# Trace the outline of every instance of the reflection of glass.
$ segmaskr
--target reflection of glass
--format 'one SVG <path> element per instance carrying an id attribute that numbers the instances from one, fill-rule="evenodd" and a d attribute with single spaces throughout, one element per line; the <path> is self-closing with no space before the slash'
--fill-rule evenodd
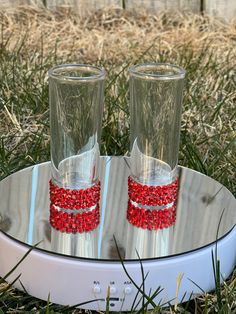
<path id="1" fill-rule="evenodd" d="M 130 110 L 131 122 L 130 126 L 131 148 L 131 176 L 128 182 L 128 186 L 129 198 L 128 203 L 127 216 L 129 223 L 136 228 L 136 238 L 144 239 L 137 241 L 137 245 L 129 248 L 132 255 L 136 249 L 141 257 L 147 256 L 146 247 L 145 242 L 149 240 L 156 244 L 154 255 L 159 256 L 168 254 L 169 247 L 164 244 L 168 242 L 175 221 L 178 184 L 178 176 L 177 171 L 182 99 L 182 95 L 185 71 L 177 66 L 166 64 L 145 64 L 133 66 L 130 70 Z"/>
<path id="2" fill-rule="evenodd" d="M 95 229 L 94 231 L 80 234 L 79 233 L 75 234 L 60 233 L 52 229 L 51 238 L 51 251 L 62 254 L 86 258 L 98 258 L 98 235 L 99 229 Z"/>
<path id="3" fill-rule="evenodd" d="M 102 69 L 89 65 L 70 64 L 57 66 L 49 70 L 50 127 L 51 127 L 51 171 L 52 179 L 50 183 L 50 222 L 53 230 L 52 237 L 52 245 L 57 247 L 60 252 L 69 254 L 71 251 L 75 255 L 86 256 L 91 254 L 85 247 L 80 245 L 85 237 L 91 249 L 97 246 L 93 241 L 92 231 L 98 226 L 99 220 L 99 210 L 100 184 L 98 180 L 99 153 L 99 145 L 101 129 L 103 106 L 104 82 L 105 73 Z M 83 234 L 89 232 L 92 234 L 86 235 Z"/>

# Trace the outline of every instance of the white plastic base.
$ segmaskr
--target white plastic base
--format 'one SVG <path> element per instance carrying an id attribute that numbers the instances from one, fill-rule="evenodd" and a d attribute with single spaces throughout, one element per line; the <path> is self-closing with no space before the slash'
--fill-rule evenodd
<path id="1" fill-rule="evenodd" d="M 7 280 L 11 282 L 21 273 L 20 279 L 29 294 L 38 298 L 47 300 L 50 295 L 50 301 L 54 303 L 66 305 L 73 305 L 82 303 L 95 299 L 102 299 L 101 301 L 97 301 L 79 306 L 79 308 L 104 311 L 106 307 L 106 302 L 107 290 L 110 285 L 110 310 L 115 311 L 128 311 L 130 310 L 137 291 L 134 285 L 127 276 L 120 262 L 111 262 L 93 261 L 67 257 L 48 253 L 35 249 L 30 252 L 30 253 Z M 212 260 L 212 251 L 215 255 L 216 244 L 212 244 L 192 252 L 172 257 L 161 258 L 142 262 L 146 274 L 148 273 L 145 283 L 145 291 L 148 295 L 151 289 L 152 293 L 159 286 L 164 289 L 154 300 L 156 304 L 170 301 L 174 303 L 188 300 L 193 295 L 202 293 L 201 289 L 206 292 L 214 289 L 214 278 Z M 29 249 L 26 245 L 21 244 L 0 232 L 0 250 L 1 254 L 0 275 L 3 276 L 17 264 L 17 263 Z M 217 257 L 220 261 L 220 268 L 223 278 L 227 278 L 234 269 L 236 262 L 236 226 L 235 228 L 217 243 Z M 141 269 L 139 261 L 135 262 L 126 262 L 125 266 L 129 274 L 139 287 L 142 282 Z M 179 288 L 178 296 L 176 296 L 176 289 L 177 279 L 182 272 L 183 278 Z M 19 282 L 16 282 L 16 287 L 21 289 Z"/>

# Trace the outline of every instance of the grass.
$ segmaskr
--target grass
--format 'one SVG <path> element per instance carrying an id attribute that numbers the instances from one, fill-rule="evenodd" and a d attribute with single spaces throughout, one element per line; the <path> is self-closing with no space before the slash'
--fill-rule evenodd
<path id="1" fill-rule="evenodd" d="M 147 61 L 175 63 L 185 68 L 187 73 L 184 95 L 179 163 L 208 175 L 224 184 L 236 197 L 236 113 L 235 109 L 236 95 L 236 50 L 235 45 L 236 27 L 207 17 L 181 15 L 161 14 L 157 16 L 141 12 L 133 12 L 111 9 L 97 12 L 83 17 L 73 14 L 68 10 L 62 10 L 54 13 L 27 8 L 1 13 L 2 19 L 0 49 L 0 165 L 0 179 L 25 167 L 50 159 L 50 141 L 47 70 L 55 64 L 70 62 L 86 62 L 104 66 L 107 72 L 105 96 L 105 107 L 101 147 L 102 154 L 111 155 L 120 155 L 127 154 L 129 150 L 129 108 L 128 81 L 127 70 L 130 65 Z M 216 289 L 217 293 L 205 294 L 188 303 L 167 309 L 154 309 L 155 313 L 236 313 L 236 277 L 234 273 L 229 280 Z M 78 310 L 53 304 L 38 300 L 16 290 L 2 281 L 0 288 L 0 313 L 78 313 Z"/>

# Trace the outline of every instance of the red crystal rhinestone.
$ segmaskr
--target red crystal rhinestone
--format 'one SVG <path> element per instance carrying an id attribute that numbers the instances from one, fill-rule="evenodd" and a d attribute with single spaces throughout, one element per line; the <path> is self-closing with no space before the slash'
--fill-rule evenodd
<path id="1" fill-rule="evenodd" d="M 138 204 L 150 206 L 161 206 L 166 205 L 175 201 L 177 197 L 178 189 L 178 178 L 172 183 L 168 185 L 162 186 L 151 186 L 143 185 L 134 181 L 130 176 L 128 179 L 128 195 L 130 199 L 134 202 Z"/>
<path id="2" fill-rule="evenodd" d="M 50 223 L 53 228 L 59 231 L 67 233 L 79 233 L 88 232 L 93 230 L 99 225 L 100 217 L 99 209 L 100 193 L 100 182 L 98 182 L 92 187 L 87 189 L 73 190 L 61 188 L 58 187 L 52 183 L 51 179 L 49 183 L 50 189 Z M 77 213 L 76 214 L 62 211 L 57 209 L 56 206 L 64 210 L 74 210 L 87 209 L 96 206 L 93 210 L 87 212 Z"/>
<path id="3" fill-rule="evenodd" d="M 51 204 L 50 207 L 50 223 L 52 227 L 58 231 L 68 233 L 74 233 L 72 234 L 79 233 L 88 232 L 93 230 L 96 229 L 99 224 L 100 218 L 99 208 L 99 204 L 96 205 L 95 209 L 89 212 L 83 213 L 70 214 L 57 210 L 53 204 Z"/>
<path id="4" fill-rule="evenodd" d="M 130 200 L 128 202 L 127 217 L 127 221 L 128 219 L 129 223 L 135 226 L 143 229 L 154 230 L 162 229 L 167 228 L 175 224 L 176 218 L 176 204 L 169 208 L 157 210 L 152 210 L 152 211 L 137 207 L 132 204 Z"/>
<path id="5" fill-rule="evenodd" d="M 89 208 L 96 205 L 100 200 L 100 182 L 98 181 L 95 185 L 90 188 L 87 189 L 73 190 L 68 189 L 60 188 L 53 184 L 52 180 L 51 179 L 49 183 L 50 193 L 50 200 L 51 204 L 55 204 L 54 205 L 64 209 L 78 209 L 76 210 Z"/>

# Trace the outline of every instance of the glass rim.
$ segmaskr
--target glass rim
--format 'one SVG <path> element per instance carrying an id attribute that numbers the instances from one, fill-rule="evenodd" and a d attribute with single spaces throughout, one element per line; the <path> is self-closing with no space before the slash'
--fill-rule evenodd
<path id="1" fill-rule="evenodd" d="M 92 81 L 102 79 L 104 79 L 106 73 L 104 69 L 104 68 L 87 64 L 61 64 L 53 67 L 48 70 L 48 74 L 49 78 L 54 78 L 60 80 L 64 80 L 68 81 L 72 80 L 73 81 Z M 92 75 L 82 76 L 84 77 L 79 76 L 75 76 L 57 73 L 57 71 L 62 70 L 64 69 L 67 70 L 67 69 L 71 69 L 75 70 L 86 69 L 89 73 L 89 71 L 93 72 L 94 71 L 95 72 L 90 74 Z M 96 75 L 95 71 L 98 71 Z"/>
<path id="2" fill-rule="evenodd" d="M 145 63 L 141 64 L 138 64 L 130 67 L 129 72 L 131 76 L 135 76 L 136 77 L 149 79 L 162 80 L 171 80 L 182 79 L 185 77 L 186 71 L 181 67 L 174 64 L 166 63 Z M 146 69 L 150 68 L 150 69 L 155 67 L 156 68 L 161 67 L 166 68 L 166 71 L 167 73 L 160 74 L 150 73 L 145 72 Z M 168 73 L 167 71 L 172 69 L 176 71 L 172 73 Z"/>

